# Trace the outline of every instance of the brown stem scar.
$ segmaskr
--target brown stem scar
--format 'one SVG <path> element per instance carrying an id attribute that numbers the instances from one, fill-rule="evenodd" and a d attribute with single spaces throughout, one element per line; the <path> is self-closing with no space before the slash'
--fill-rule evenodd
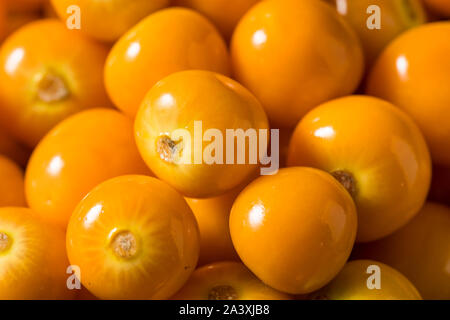
<path id="1" fill-rule="evenodd" d="M 217 286 L 211 289 L 209 293 L 208 298 L 210 300 L 237 300 L 238 296 L 237 293 L 233 287 L 226 285 L 220 285 L 222 286 Z"/>
<path id="2" fill-rule="evenodd" d="M 353 198 L 356 196 L 357 190 L 356 180 L 353 175 L 349 172 L 347 171 L 340 170 L 336 171 L 330 173 L 337 181 L 341 183 L 344 187 L 350 194 Z"/>
<path id="3" fill-rule="evenodd" d="M 111 247 L 116 256 L 127 259 L 127 258 L 131 258 L 136 255 L 137 251 L 137 241 L 135 237 L 131 232 L 127 231 L 123 231 L 114 236 L 111 243 Z"/>
<path id="4" fill-rule="evenodd" d="M 45 73 L 39 80 L 37 84 L 37 94 L 39 99 L 44 102 L 49 103 L 60 101 L 68 97 L 69 93 L 67 86 L 61 77 L 56 75 L 52 73 Z"/>

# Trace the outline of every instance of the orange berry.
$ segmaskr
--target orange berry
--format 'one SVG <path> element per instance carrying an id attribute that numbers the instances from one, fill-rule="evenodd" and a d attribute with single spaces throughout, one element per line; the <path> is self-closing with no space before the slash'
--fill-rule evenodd
<path id="1" fill-rule="evenodd" d="M 22 169 L 16 164 L 12 161 L 5 157 L 0 154 L 0 207 L 15 206 L 26 206 L 25 196 L 24 191 L 24 177 Z"/>
<path id="2" fill-rule="evenodd" d="M 355 251 L 355 256 L 361 258 L 375 259 L 390 265 L 400 271 L 412 281 L 425 299 L 450 300 L 450 273 L 448 269 L 450 257 L 450 207 L 427 202 L 418 215 L 402 228 L 390 236 L 375 242 L 358 246 Z"/>
<path id="3" fill-rule="evenodd" d="M 293 168 L 281 169 L 276 175 L 260 177 L 247 186 L 234 203 L 230 218 L 230 228 L 232 240 L 236 250 L 245 265 L 263 282 L 275 289 L 292 294 L 310 293 L 320 288 L 333 279 L 348 259 L 354 243 L 357 227 L 357 221 L 355 205 L 347 191 L 328 173 L 310 168 L 297 167 Z"/>
<path id="4" fill-rule="evenodd" d="M 143 176 L 121 176 L 107 181 L 94 188 L 80 203 L 73 213 L 67 231 L 67 251 L 71 263 L 80 267 L 81 281 L 86 288 L 101 299 L 167 299 L 183 286 L 196 266 L 199 251 L 198 230 L 194 215 L 181 195 L 164 183 L 154 178 Z"/>
<path id="5" fill-rule="evenodd" d="M 377 57 L 386 46 L 396 37 L 408 29 L 417 26 L 426 22 L 426 13 L 420 0 L 326 0 L 335 6 L 339 14 L 345 17 L 345 18 L 357 33 L 362 44 L 365 54 L 367 67 L 371 66 Z M 379 7 L 380 29 L 369 29 L 367 23 L 371 21 L 370 17 L 376 13 L 374 12 L 368 13 L 368 8 L 375 5 Z"/>
<path id="6" fill-rule="evenodd" d="M 236 82 L 226 77 L 212 72 L 191 70 L 173 74 L 160 81 L 150 91 L 144 100 L 135 121 L 135 131 L 138 148 L 146 163 L 159 178 L 169 183 L 185 196 L 197 198 L 213 197 L 222 194 L 247 181 L 253 176 L 259 165 L 251 163 L 248 158 L 251 149 L 248 142 L 241 148 L 236 141 L 230 138 L 227 140 L 227 130 L 268 130 L 268 122 L 263 108 L 249 91 Z M 199 143 L 210 129 L 222 137 L 223 147 L 218 143 L 215 153 L 211 151 L 213 144 L 207 142 Z M 226 145 L 234 142 L 234 154 L 233 161 L 227 162 L 231 155 Z M 243 164 L 238 163 L 238 148 L 241 155 L 245 152 L 246 160 Z M 188 137 L 173 136 L 182 128 Z M 208 159 L 210 153 L 214 159 Z M 218 142 L 212 137 L 210 141 Z"/>
<path id="7" fill-rule="evenodd" d="M 426 198 L 429 188 L 431 176 L 431 166 L 429 153 L 424 138 L 416 125 L 404 112 L 387 102 L 376 98 L 364 96 L 350 96 L 328 102 L 314 109 L 304 117 L 297 127 L 292 138 L 287 163 L 292 166 L 309 166 L 321 169 L 332 174 L 345 186 L 352 196 L 356 204 L 358 212 L 358 228 L 357 241 L 363 242 L 372 241 L 388 235 L 405 225 L 421 208 Z"/>
<path id="8" fill-rule="evenodd" d="M 347 263 L 339 274 L 324 288 L 312 295 L 315 299 L 338 300 L 422 300 L 420 294 L 411 282 L 403 275 L 400 272 L 389 266 L 379 262 L 370 260 L 357 260 Z"/>
<path id="9" fill-rule="evenodd" d="M 179 6 L 189 7 L 201 13 L 211 20 L 217 27 L 226 39 L 230 39 L 237 24 L 244 14 L 255 4 L 262 0 L 174 0 L 172 4 Z"/>
<path id="10" fill-rule="evenodd" d="M 0 50 L 0 117 L 0 122 L 15 138 L 31 147 L 35 146 L 44 135 L 56 124 L 70 115 L 87 108 L 110 106 L 103 84 L 102 72 L 107 53 L 107 48 L 85 37 L 76 30 L 68 30 L 65 25 L 55 19 L 46 19 L 30 23 L 21 28 L 7 38 Z"/>
<path id="11" fill-rule="evenodd" d="M 188 282 L 173 298 L 177 300 L 288 300 L 292 298 L 289 295 L 282 293 L 267 286 L 263 283 L 254 275 L 240 262 L 217 262 L 200 268 L 195 270 Z"/>
<path id="12" fill-rule="evenodd" d="M 134 117 L 140 105 L 146 94 L 158 81 L 174 72 L 191 69 L 203 69 L 229 75 L 229 58 L 225 43 L 216 29 L 207 19 L 192 10 L 179 8 L 172 8 L 160 11 L 147 17 L 121 37 L 110 52 L 105 67 L 105 83 L 109 94 L 116 106 L 130 116 Z"/>
<path id="13" fill-rule="evenodd" d="M 51 0 L 53 6 L 60 18 L 64 21 L 68 19 L 71 15 L 67 11 L 69 7 L 74 5 L 79 7 L 80 13 L 80 17 L 81 31 L 101 41 L 112 42 L 117 39 L 146 16 L 169 5 L 170 0 L 111 0 L 94 1 L 90 0 Z"/>
<path id="14" fill-rule="evenodd" d="M 138 153 L 133 136 L 133 126 L 131 121 L 121 113 L 110 109 L 94 109 L 82 112 L 67 119 L 55 127 L 39 144 L 33 153 L 26 171 L 25 187 L 27 199 L 30 207 L 47 220 L 56 223 L 65 228 L 72 213 L 79 201 L 94 187 L 105 180 L 118 176 L 128 174 L 148 174 L 148 170 Z"/>
<path id="15" fill-rule="evenodd" d="M 358 87 L 364 68 L 362 50 L 355 32 L 351 28 L 328 4 L 315 0 L 267 0 L 259 3 L 247 12 L 238 25 L 233 36 L 231 48 L 233 69 L 236 79 L 253 92 L 265 108 L 273 126 L 292 127 L 311 109 L 321 103 L 334 98 L 352 93 Z"/>
<path id="16" fill-rule="evenodd" d="M 422 131 L 430 148 L 433 161 L 438 164 L 450 167 L 450 114 L 450 93 L 448 89 L 450 85 L 450 43 L 450 22 L 438 22 L 424 25 L 413 29 L 396 38 L 382 53 L 368 78 L 367 93 L 390 101 L 411 115 Z"/>
<path id="17" fill-rule="evenodd" d="M 11 300 L 68 299 L 73 297 L 75 293 L 67 288 L 66 283 L 68 276 L 65 271 L 69 267 L 64 244 L 64 232 L 40 220 L 31 209 L 15 207 L 2 207 L 0 211 L 0 300 Z"/>

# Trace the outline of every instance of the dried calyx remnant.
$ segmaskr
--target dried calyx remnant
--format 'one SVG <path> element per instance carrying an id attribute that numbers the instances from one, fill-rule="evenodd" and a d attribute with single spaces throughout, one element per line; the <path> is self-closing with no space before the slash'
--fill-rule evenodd
<path id="1" fill-rule="evenodd" d="M 60 101 L 68 97 L 69 95 L 69 91 L 67 85 L 61 77 L 50 72 L 46 72 L 38 81 L 37 86 L 37 95 L 40 100 L 46 103 L 50 103 Z"/>
<path id="2" fill-rule="evenodd" d="M 177 141 L 173 141 L 169 136 L 165 135 L 162 136 L 158 138 L 156 145 L 156 150 L 162 160 L 163 160 L 170 163 L 175 163 L 180 157 L 183 146 L 182 140 Z"/>
<path id="3" fill-rule="evenodd" d="M 233 287 L 226 285 L 220 285 L 222 286 L 217 286 L 211 289 L 209 293 L 208 299 L 211 300 L 235 300 L 238 298 L 237 293 Z"/>
<path id="4" fill-rule="evenodd" d="M 354 199 L 355 195 L 356 197 L 357 190 L 356 181 L 353 175 L 349 172 L 341 170 L 336 171 L 330 173 L 335 179 L 341 183 Z"/>
<path id="5" fill-rule="evenodd" d="M 11 242 L 10 239 L 6 233 L 0 232 L 0 252 L 6 251 L 10 246 Z"/>
<path id="6" fill-rule="evenodd" d="M 127 259 L 128 258 L 132 258 L 137 252 L 137 241 L 135 237 L 131 232 L 127 231 L 122 231 L 115 235 L 112 240 L 111 245 L 110 245 L 112 249 L 116 256 Z"/>

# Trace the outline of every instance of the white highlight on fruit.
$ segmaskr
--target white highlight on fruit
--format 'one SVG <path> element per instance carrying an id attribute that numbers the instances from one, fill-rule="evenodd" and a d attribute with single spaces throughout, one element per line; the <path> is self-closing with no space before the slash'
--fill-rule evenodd
<path id="1" fill-rule="evenodd" d="M 64 166 L 64 162 L 60 155 L 55 155 L 51 160 L 48 166 L 47 167 L 47 171 L 50 175 L 55 176 L 59 175 L 59 174 Z"/>
<path id="2" fill-rule="evenodd" d="M 141 46 L 139 42 L 132 42 L 128 48 L 126 52 L 126 54 L 127 58 L 131 60 L 135 58 L 140 52 L 141 50 Z"/>
<path id="3" fill-rule="evenodd" d="M 22 61 L 25 55 L 25 52 L 23 48 L 19 47 L 19 48 L 14 49 L 8 57 L 5 64 L 5 72 L 10 75 L 11 75 L 15 72 L 19 65 Z"/>
<path id="4" fill-rule="evenodd" d="M 266 43 L 267 39 L 267 35 L 265 31 L 261 29 L 261 30 L 256 31 L 253 35 L 252 39 L 253 45 L 258 47 L 263 45 Z"/>

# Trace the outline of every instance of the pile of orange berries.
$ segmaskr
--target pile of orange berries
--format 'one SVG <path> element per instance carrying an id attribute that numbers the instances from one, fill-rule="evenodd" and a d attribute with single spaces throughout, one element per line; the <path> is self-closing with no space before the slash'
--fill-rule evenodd
<path id="1" fill-rule="evenodd" d="M 0 13 L 0 299 L 212 299 L 216 300 L 303 299 L 450 299 L 450 43 L 450 0 L 153 0 L 1 0 Z M 245 132 L 278 132 L 269 143 L 259 145 L 257 161 L 251 161 L 251 137 L 249 133 L 241 147 L 227 148 L 217 138 L 227 136 L 230 130 Z M 263 154 L 279 155 L 279 170 L 261 176 Z M 213 132 L 199 145 L 176 132 L 198 135 L 198 122 L 203 131 Z M 196 152 L 213 154 L 213 161 L 197 161 Z M 243 163 L 232 161 L 238 158 L 244 152 Z"/>

